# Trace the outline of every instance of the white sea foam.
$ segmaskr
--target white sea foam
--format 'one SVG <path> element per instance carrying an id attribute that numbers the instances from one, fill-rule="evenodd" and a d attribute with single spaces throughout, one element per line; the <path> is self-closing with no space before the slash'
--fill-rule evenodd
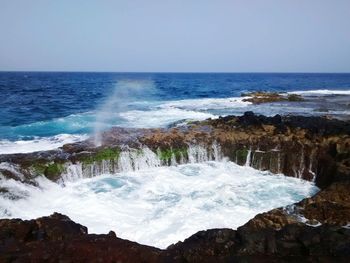
<path id="1" fill-rule="evenodd" d="M 200 230 L 215 228 L 227 227 L 235 229 L 246 222 L 257 214 L 273 208 L 291 204 L 315 193 L 317 189 L 312 183 L 293 178 L 275 175 L 255 170 L 249 167 L 239 166 L 231 162 L 219 162 L 211 161 L 206 163 L 181 165 L 169 167 L 160 167 L 120 173 L 116 175 L 108 175 L 87 179 L 82 179 L 75 182 L 67 182 L 65 187 L 51 182 L 45 179 L 39 179 L 40 188 L 22 184 L 13 180 L 0 180 L 0 187 L 6 187 L 12 192 L 24 197 L 18 200 L 12 200 L 0 196 L 0 217 L 29 219 L 50 214 L 56 211 L 67 215 L 73 220 L 87 226 L 90 233 L 106 233 L 110 230 L 114 230 L 119 237 L 136 241 L 141 243 L 164 248 L 173 243 L 183 239 Z"/>
<path id="2" fill-rule="evenodd" d="M 317 90 L 313 90 L 297 91 L 287 92 L 287 94 L 293 94 L 306 95 L 304 96 L 311 95 L 324 95 L 322 96 L 331 95 L 350 95 L 350 90 L 333 90 L 323 89 L 319 89 Z"/>
<path id="3" fill-rule="evenodd" d="M 136 110 L 120 113 L 120 116 L 128 122 L 128 127 L 146 127 L 150 128 L 157 127 L 162 127 L 170 124 L 180 120 L 202 120 L 210 118 L 214 118 L 218 117 L 210 113 L 187 110 L 176 108 L 163 108 L 154 110 L 146 111 L 142 111 Z"/>
<path id="4" fill-rule="evenodd" d="M 64 134 L 60 134 L 55 136 L 38 138 L 31 140 L 22 140 L 14 141 L 4 140 L 0 140 L 0 154 L 22 153 L 26 153 L 38 151 L 42 151 L 55 149 L 64 145 L 64 144 L 78 142 L 86 139 L 89 137 L 86 135 L 78 135 Z"/>
<path id="5" fill-rule="evenodd" d="M 349 115 L 350 117 L 350 110 L 346 110 L 342 111 L 338 110 L 329 110 L 329 111 L 325 113 L 327 113 L 335 115 Z"/>
<path id="6" fill-rule="evenodd" d="M 19 166 L 17 165 L 12 164 L 5 162 L 1 162 L 0 164 L 0 168 L 1 170 L 10 172 L 11 174 L 16 176 L 18 179 L 22 180 L 24 179 L 24 175 L 23 174 L 19 172 Z M 3 175 L 1 174 L 0 174 L 1 177 Z"/>
<path id="7" fill-rule="evenodd" d="M 237 108 L 246 107 L 246 106 L 251 104 L 250 102 L 242 101 L 248 97 L 231 97 L 229 98 L 217 98 L 195 99 L 191 99 L 172 101 L 167 102 L 161 105 L 162 108 L 167 109 L 172 108 L 176 108 L 194 110 L 215 110 L 224 109 Z"/>
<path id="8" fill-rule="evenodd" d="M 242 100 L 246 97 L 234 97 L 230 98 L 217 98 L 197 99 L 193 99 L 170 101 L 159 104 L 158 106 L 146 111 L 136 110 L 129 111 L 120 113 L 120 116 L 127 121 L 129 126 L 134 127 L 162 127 L 180 120 L 202 120 L 210 118 L 217 118 L 218 116 L 207 111 L 212 111 L 234 109 L 241 109 L 251 104 L 250 102 L 245 102 Z"/>

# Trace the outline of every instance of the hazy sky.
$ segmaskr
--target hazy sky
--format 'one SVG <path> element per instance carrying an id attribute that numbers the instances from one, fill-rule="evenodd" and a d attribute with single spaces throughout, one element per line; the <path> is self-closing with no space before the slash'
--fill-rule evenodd
<path id="1" fill-rule="evenodd" d="M 350 72 L 350 0 L 171 0 L 48 0 L 0 0 L 0 70 L 93 71 L 162 71 L 199 72 L 204 71 L 223 72 Z"/>

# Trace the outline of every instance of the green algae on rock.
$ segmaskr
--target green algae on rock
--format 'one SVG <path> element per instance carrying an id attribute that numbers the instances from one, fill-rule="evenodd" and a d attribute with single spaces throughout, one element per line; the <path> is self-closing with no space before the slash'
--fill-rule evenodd
<path id="1" fill-rule="evenodd" d="M 83 156 L 80 158 L 78 160 L 85 164 L 91 164 L 95 162 L 100 162 L 104 160 L 116 160 L 119 158 L 121 151 L 119 147 L 114 148 L 114 147 L 110 148 L 106 148 L 100 149 L 96 152 L 94 152 L 85 156 Z"/>

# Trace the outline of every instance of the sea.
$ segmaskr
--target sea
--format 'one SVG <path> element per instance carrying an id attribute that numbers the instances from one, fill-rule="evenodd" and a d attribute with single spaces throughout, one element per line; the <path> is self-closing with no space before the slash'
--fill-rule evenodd
<path id="1" fill-rule="evenodd" d="M 133 128 L 163 128 L 183 125 L 192 120 L 200 120 L 233 114 L 240 115 L 247 111 L 272 116 L 276 114 L 285 115 L 325 116 L 348 120 L 350 115 L 350 74 L 266 73 L 106 73 L 52 72 L 0 72 L 0 154 L 26 153 L 56 149 L 67 143 L 82 141 L 114 126 Z M 0 189 L 7 189 L 0 194 L 0 218 L 15 218 L 30 219 L 56 212 L 64 213 L 77 222 L 89 227 L 89 233 L 106 233 L 113 229 L 119 237 L 162 248 L 182 240 L 200 230 L 223 227 L 237 228 L 259 213 L 278 207 L 290 205 L 316 193 L 318 189 L 312 182 L 256 170 L 248 166 L 241 166 L 224 159 L 175 165 L 168 167 L 144 167 L 138 170 L 103 175 L 60 184 L 52 182 L 43 177 L 36 180 L 39 187 L 4 178 L 0 172 Z M 246 101 L 247 92 L 262 91 L 301 95 L 306 100 L 302 102 L 279 102 L 254 105 Z M 6 192 L 16 193 L 17 198 L 11 198 Z M 0 171 L 6 164 L 0 162 Z"/>
<path id="2" fill-rule="evenodd" d="M 284 114 L 322 115 L 328 113 L 346 116 L 350 115 L 350 74 L 323 74 L 223 73 L 88 73 L 44 72 L 0 72 L 0 153 L 15 153 L 54 149 L 64 144 L 85 139 L 96 130 L 107 129 L 112 126 L 135 127 L 165 127 L 188 120 L 201 120 L 231 114 L 239 115 L 248 110 L 267 115 Z M 283 103 L 253 105 L 243 101 L 242 94 L 254 91 L 292 92 L 320 98 L 320 103 L 316 105 Z M 337 99 L 344 103 L 323 104 L 326 97 Z"/>

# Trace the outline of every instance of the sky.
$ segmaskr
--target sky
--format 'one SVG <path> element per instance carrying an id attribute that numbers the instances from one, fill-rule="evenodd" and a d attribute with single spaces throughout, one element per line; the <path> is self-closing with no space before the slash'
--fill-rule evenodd
<path id="1" fill-rule="evenodd" d="M 0 0 L 0 71 L 99 71 L 148 72 L 350 72 L 350 0 L 123 0 Z"/>

